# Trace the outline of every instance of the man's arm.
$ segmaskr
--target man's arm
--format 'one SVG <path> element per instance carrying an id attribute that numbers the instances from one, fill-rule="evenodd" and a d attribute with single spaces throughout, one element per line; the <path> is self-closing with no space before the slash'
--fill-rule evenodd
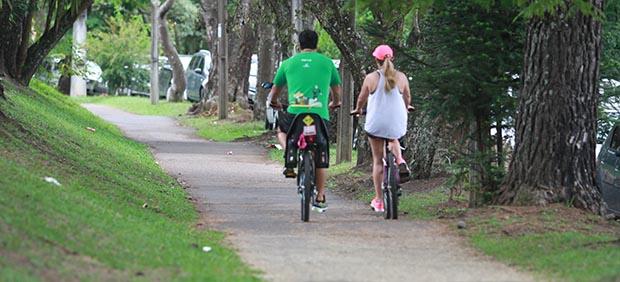
<path id="1" fill-rule="evenodd" d="M 331 86 L 332 100 L 330 103 L 330 107 L 333 108 L 338 107 L 341 105 L 341 101 L 340 97 L 342 94 L 342 87 L 339 85 L 333 85 L 335 86 Z"/>
<path id="2" fill-rule="evenodd" d="M 274 108 L 282 108 L 282 106 L 278 99 L 279 96 L 282 90 L 282 87 L 279 87 L 275 85 L 272 88 L 268 98 L 269 100 L 270 105 Z"/>

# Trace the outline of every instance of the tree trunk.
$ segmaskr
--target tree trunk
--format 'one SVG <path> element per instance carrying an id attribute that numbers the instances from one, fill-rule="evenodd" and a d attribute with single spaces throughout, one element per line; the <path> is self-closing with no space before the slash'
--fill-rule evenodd
<path id="1" fill-rule="evenodd" d="M 359 32 L 350 27 L 351 19 L 351 14 L 345 7 L 343 1 L 323 0 L 306 0 L 307 6 L 328 33 L 340 51 L 342 56 L 341 60 L 346 61 L 349 65 L 354 82 L 354 89 L 358 89 L 362 86 L 365 75 L 371 71 L 374 65 L 370 53 L 368 44 L 363 41 Z M 357 142 L 356 147 L 358 152 L 357 166 L 363 166 L 368 165 L 372 159 L 367 137 L 363 130 L 363 119 L 359 119 L 357 126 Z M 357 101 L 357 96 L 359 92 L 355 90 L 354 105 Z"/>
<path id="2" fill-rule="evenodd" d="M 438 147 L 440 141 L 436 134 L 437 128 L 434 122 L 427 113 L 419 113 L 409 115 L 408 128 L 408 133 L 405 137 L 405 145 L 409 149 L 403 152 L 403 157 L 409 162 L 412 174 L 415 179 L 427 179 L 431 177 L 433 172 L 433 167 L 435 159 L 435 153 Z"/>
<path id="3" fill-rule="evenodd" d="M 50 7 L 49 10 L 45 28 L 40 37 L 36 38 L 32 44 L 30 44 L 32 22 L 34 13 L 33 10 L 36 5 L 29 5 L 35 1 L 31 0 L 27 9 L 21 9 L 15 5 L 9 5 L 5 3 L 0 11 L 0 76 L 5 76 L 22 85 L 28 85 L 38 67 L 47 55 L 64 35 L 73 25 L 78 16 L 92 4 L 93 0 L 83 0 L 73 5 L 63 6 L 57 11 Z M 49 13 L 53 11 L 53 16 Z"/>
<path id="4" fill-rule="evenodd" d="M 205 91 L 206 95 L 203 96 L 201 101 L 199 101 L 193 104 L 188 111 L 188 113 L 196 115 L 204 112 L 208 112 L 213 110 L 212 108 L 215 103 L 215 95 L 210 95 L 216 93 L 219 86 L 217 73 L 219 69 L 218 50 L 217 25 L 218 25 L 217 10 L 217 1 L 213 0 L 202 0 L 201 2 L 202 14 L 206 29 L 205 38 L 210 51 L 212 60 Z"/>
<path id="5" fill-rule="evenodd" d="M 173 0 L 168 0 L 159 7 L 159 20 L 160 24 L 159 27 L 161 43 L 165 54 L 172 68 L 172 83 L 170 87 L 167 91 L 167 97 L 170 102 L 181 102 L 183 98 L 183 92 L 185 91 L 186 85 L 185 71 L 179 57 L 177 50 L 170 40 L 167 24 L 167 15 L 175 1 Z"/>
<path id="6" fill-rule="evenodd" d="M 576 207 L 596 213 L 603 213 L 605 206 L 602 202 L 600 192 L 595 183 L 595 147 L 599 74 L 599 62 L 601 50 L 601 22 L 580 12 L 574 12 L 573 1 L 566 1 L 566 9 L 559 8 L 555 13 L 533 18 L 529 21 L 526 39 L 523 82 L 516 121 L 516 145 L 508 176 L 500 192 L 497 202 L 504 204 L 542 205 L 559 202 L 570 203 Z M 597 9 L 602 9 L 603 0 L 588 0 Z"/>
<path id="7" fill-rule="evenodd" d="M 255 1 L 249 0 L 241 0 L 238 5 L 235 20 L 230 22 L 229 41 L 229 77 L 228 82 L 230 86 L 228 89 L 230 99 L 237 102 L 243 108 L 249 108 L 248 95 L 249 85 L 248 81 L 251 62 L 251 58 L 256 42 L 256 36 L 254 26 L 256 6 Z"/>
<path id="8" fill-rule="evenodd" d="M 160 26 L 159 21 L 159 0 L 151 0 L 151 39 L 150 60 L 151 58 L 150 67 L 150 100 L 152 105 L 157 104 L 159 99 L 159 42 L 158 38 L 159 36 L 158 27 Z"/>
<path id="9" fill-rule="evenodd" d="M 266 100 L 269 90 L 260 87 L 260 83 L 268 81 L 272 81 L 273 79 L 275 68 L 274 52 L 275 48 L 275 36 L 272 19 L 275 15 L 267 8 L 261 5 L 260 13 L 264 15 L 263 22 L 258 22 L 258 62 L 257 85 L 256 89 L 257 91 L 254 106 L 254 120 L 265 120 Z"/>

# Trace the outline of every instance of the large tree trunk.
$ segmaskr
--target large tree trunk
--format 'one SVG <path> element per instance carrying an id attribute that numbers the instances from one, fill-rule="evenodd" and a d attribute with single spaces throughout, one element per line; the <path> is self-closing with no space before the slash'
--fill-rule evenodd
<path id="1" fill-rule="evenodd" d="M 161 43 L 165 54 L 172 68 L 172 85 L 167 91 L 168 100 L 172 102 L 180 102 L 183 98 L 183 93 L 186 87 L 186 83 L 185 72 L 182 64 L 179 58 L 177 50 L 170 40 L 167 24 L 167 15 L 175 1 L 173 0 L 168 0 L 159 7 L 159 20 L 160 24 L 159 27 Z"/>
<path id="2" fill-rule="evenodd" d="M 188 111 L 191 114 L 199 114 L 205 112 L 209 112 L 214 110 L 214 105 L 217 105 L 215 95 L 211 95 L 211 93 L 217 93 L 218 86 L 218 77 L 217 75 L 219 68 L 218 51 L 217 24 L 218 26 L 217 1 L 213 0 L 202 0 L 201 2 L 202 14 L 206 29 L 205 38 L 210 51 L 212 60 L 207 83 L 204 92 L 207 94 L 202 97 L 202 100 L 193 104 Z"/>
<path id="3" fill-rule="evenodd" d="M 362 38 L 359 32 L 350 27 L 351 19 L 351 13 L 347 11 L 343 1 L 325 0 L 306 0 L 307 6 L 328 33 L 342 54 L 341 60 L 346 61 L 349 65 L 354 82 L 354 89 L 359 89 L 363 83 L 365 75 L 371 71 L 374 65 L 370 53 L 368 44 Z M 363 120 L 359 120 L 361 121 L 356 125 L 358 137 L 356 147 L 358 152 L 357 166 L 363 166 L 368 165 L 372 159 L 367 137 L 363 130 Z M 357 95 L 358 91 L 355 91 L 354 104 L 357 102 Z"/>
<path id="4" fill-rule="evenodd" d="M 248 81 L 251 63 L 251 58 L 256 42 L 255 22 L 256 6 L 255 1 L 249 0 L 241 0 L 237 8 L 236 17 L 230 22 L 229 41 L 229 86 L 228 90 L 229 98 L 237 102 L 243 108 L 249 108 L 248 95 L 249 85 Z"/>
<path id="5" fill-rule="evenodd" d="M 516 145 L 507 180 L 501 190 L 497 202 L 504 204 L 531 204 L 542 205 L 559 202 L 571 203 L 576 207 L 596 213 L 604 213 L 604 207 L 599 190 L 595 184 L 595 159 L 596 117 L 599 76 L 599 63 L 601 48 L 601 22 L 580 12 L 573 13 L 573 1 L 565 1 L 567 8 L 559 8 L 555 13 L 533 18 L 529 21 L 526 40 L 523 78 L 523 88 L 520 93 L 520 102 L 516 119 Z M 603 0 L 588 0 L 598 9 L 603 9 Z"/>
<path id="6" fill-rule="evenodd" d="M 77 17 L 91 5 L 94 0 L 83 0 L 74 5 L 70 5 L 59 7 L 47 7 L 48 9 L 46 24 L 41 36 L 37 38 L 30 45 L 32 22 L 36 7 L 36 1 L 30 0 L 25 7 L 23 3 L 14 2 L 10 6 L 5 0 L 0 13 L 0 76 L 4 76 L 23 85 L 27 85 L 32 78 L 38 67 L 47 55 L 64 35 L 72 26 Z"/>
<path id="7" fill-rule="evenodd" d="M 254 106 L 254 120 L 265 120 L 266 100 L 269 90 L 260 87 L 260 83 L 268 81 L 272 81 L 273 79 L 275 68 L 275 58 L 274 54 L 275 46 L 275 36 L 273 24 L 273 20 L 274 14 L 266 7 L 262 5 L 264 0 L 261 3 L 260 13 L 264 15 L 263 22 L 258 22 L 258 62 L 257 85 L 256 89 L 257 91 Z"/>

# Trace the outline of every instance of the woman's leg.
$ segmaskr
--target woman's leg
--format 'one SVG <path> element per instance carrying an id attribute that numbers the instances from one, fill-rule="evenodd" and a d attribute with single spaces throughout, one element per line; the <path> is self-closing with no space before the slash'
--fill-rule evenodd
<path id="1" fill-rule="evenodd" d="M 400 143 L 398 139 L 395 139 L 390 141 L 390 150 L 393 154 L 396 160 L 397 165 L 399 165 L 402 163 L 406 163 L 406 162 L 402 156 L 401 148 Z"/>
<path id="2" fill-rule="evenodd" d="M 383 179 L 383 168 L 384 144 L 384 140 L 378 138 L 368 137 L 371 148 L 373 161 L 373 168 L 372 173 L 373 177 L 373 181 L 376 195 L 375 198 L 379 199 L 383 199 L 383 195 L 381 187 Z"/>

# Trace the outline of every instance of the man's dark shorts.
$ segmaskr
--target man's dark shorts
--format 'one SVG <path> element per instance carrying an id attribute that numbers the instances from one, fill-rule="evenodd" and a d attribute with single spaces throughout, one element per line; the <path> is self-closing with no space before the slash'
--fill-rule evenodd
<path id="1" fill-rule="evenodd" d="M 327 141 L 327 145 L 325 148 L 321 148 L 320 157 L 315 157 L 316 168 L 329 168 L 329 140 L 328 131 L 329 121 L 323 119 L 324 129 L 324 136 Z M 288 133 L 289 130 L 296 116 L 297 115 L 279 110 L 278 113 L 277 126 L 281 132 Z M 285 161 L 287 167 L 295 166 Z M 287 160 L 286 152 L 288 152 L 285 147 L 285 160 Z"/>

